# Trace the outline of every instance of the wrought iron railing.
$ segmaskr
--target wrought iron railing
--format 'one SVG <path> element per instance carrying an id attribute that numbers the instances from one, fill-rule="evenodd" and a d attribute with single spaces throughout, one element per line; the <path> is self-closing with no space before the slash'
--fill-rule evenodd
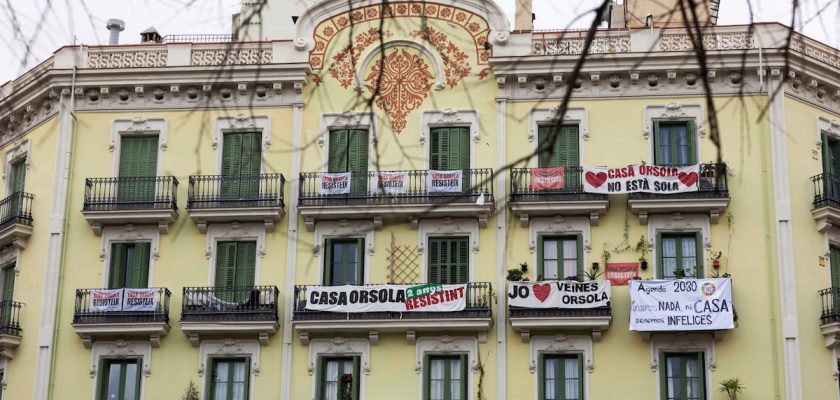
<path id="1" fill-rule="evenodd" d="M 814 188 L 814 197 L 813 204 L 814 208 L 828 207 L 840 208 L 840 176 L 827 173 L 824 173 L 811 178 Z"/>
<path id="2" fill-rule="evenodd" d="M 221 287 L 183 287 L 182 321 L 221 320 L 234 321 L 238 320 L 255 321 L 278 321 L 278 311 L 279 289 L 275 286 L 250 286 L 246 287 L 225 288 Z"/>
<path id="3" fill-rule="evenodd" d="M 166 288 L 149 288 L 156 289 L 154 310 L 134 311 L 127 311 L 122 307 L 118 307 L 111 311 L 102 311 L 96 310 L 97 306 L 93 306 L 92 302 L 95 292 L 103 289 L 77 289 L 76 293 L 75 308 L 73 322 L 78 324 L 113 323 L 128 323 L 169 322 L 169 312 L 171 292 Z"/>
<path id="4" fill-rule="evenodd" d="M 484 201 L 488 204 L 493 201 L 494 188 L 493 183 L 493 171 L 489 169 L 471 169 L 462 171 L 461 190 L 454 192 L 443 192 L 429 191 L 428 182 L 429 170 L 381 171 L 382 174 L 393 174 L 406 173 L 406 177 L 401 190 L 383 188 L 384 183 L 380 184 L 380 171 L 373 171 L 362 174 L 351 173 L 349 194 L 322 194 L 320 190 L 320 182 L 321 172 L 300 173 L 300 191 L 299 206 L 344 205 L 360 204 L 372 205 L 425 204 L 476 203 L 483 195 Z"/>
<path id="5" fill-rule="evenodd" d="M 820 314 L 821 325 L 825 325 L 831 323 L 840 322 L 840 287 L 832 287 L 821 290 L 818 292 L 821 298 L 821 316 Z"/>
<path id="6" fill-rule="evenodd" d="M 547 201 L 582 200 L 604 199 L 607 196 L 603 194 L 585 193 L 583 187 L 583 167 L 564 167 L 561 184 L 558 180 L 554 188 L 541 188 L 532 182 L 532 177 L 538 169 L 532 168 L 515 168 L 510 170 L 511 182 L 511 190 L 510 194 L 512 202 Z"/>
<path id="7" fill-rule="evenodd" d="M 663 197 L 670 198 L 700 199 L 705 198 L 724 198 L 729 197 L 728 184 L 728 168 L 726 163 L 708 163 L 699 165 L 699 175 L 697 183 L 698 191 L 685 192 L 672 194 L 634 193 L 629 194 L 629 199 L 661 198 Z"/>
<path id="8" fill-rule="evenodd" d="M 409 319 L 435 319 L 458 318 L 488 318 L 492 316 L 491 305 L 493 300 L 492 285 L 488 282 L 468 282 L 466 293 L 466 307 L 463 311 L 443 312 L 424 312 L 420 311 L 402 312 L 379 312 L 351 313 L 312 311 L 306 309 L 307 285 L 299 285 L 295 286 L 293 320 L 334 320 Z"/>
<path id="9" fill-rule="evenodd" d="M 216 208 L 280 207 L 284 207 L 284 191 L 285 179 L 282 174 L 264 174 L 260 175 L 236 176 L 212 175 L 194 175 L 189 177 L 188 203 L 187 208 L 195 209 Z"/>
<path id="10" fill-rule="evenodd" d="M 0 304 L 0 334 L 16 336 L 21 336 L 20 317 L 20 311 L 22 307 L 21 303 L 13 301 L 2 301 Z"/>
<path id="11" fill-rule="evenodd" d="M 174 34 L 164 36 L 161 41 L 163 43 L 201 43 L 224 42 L 233 42 L 238 41 L 238 34 Z"/>
<path id="12" fill-rule="evenodd" d="M 130 177 L 86 178 L 83 211 L 150 210 L 177 209 L 177 192 L 179 181 L 173 176 L 156 176 L 154 177 Z"/>
<path id="13" fill-rule="evenodd" d="M 33 221 L 32 214 L 32 202 L 34 198 L 33 194 L 22 192 L 16 192 L 0 201 L 0 229 L 1 229 L 13 224 L 19 224 L 31 226 Z"/>
<path id="14" fill-rule="evenodd" d="M 527 308 L 510 306 L 508 310 L 510 318 L 516 318 L 543 317 L 547 318 L 552 317 L 565 317 L 574 318 L 611 316 L 611 306 L 583 309 L 559 309 L 537 308 Z"/>

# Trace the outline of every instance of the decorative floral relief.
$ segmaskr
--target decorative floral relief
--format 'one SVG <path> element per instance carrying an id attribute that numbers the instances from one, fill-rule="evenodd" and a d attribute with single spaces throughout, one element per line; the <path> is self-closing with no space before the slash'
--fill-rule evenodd
<path id="1" fill-rule="evenodd" d="M 446 80 L 446 84 L 451 88 L 456 87 L 459 81 L 469 75 L 471 68 L 468 55 L 459 48 L 454 42 L 447 40 L 447 35 L 431 27 L 426 27 L 411 33 L 412 37 L 424 39 L 438 51 L 443 61 Z"/>
<path id="2" fill-rule="evenodd" d="M 406 126 L 406 118 L 409 113 L 418 108 L 429 94 L 434 78 L 427 63 L 419 55 L 410 53 L 404 49 L 396 49 L 387 55 L 383 63 L 374 63 L 371 71 L 365 79 L 366 87 L 371 94 L 379 93 L 374 103 L 391 117 L 392 127 L 396 133 L 400 133 Z"/>
<path id="3" fill-rule="evenodd" d="M 378 28 L 372 27 L 368 31 L 360 34 L 346 47 L 333 57 L 334 62 L 329 69 L 330 75 L 334 78 L 338 80 L 343 88 L 347 88 L 352 85 L 359 60 L 365 49 L 375 43 L 378 43 L 383 37 L 387 38 L 392 36 L 391 32 L 386 31 L 381 35 Z"/>

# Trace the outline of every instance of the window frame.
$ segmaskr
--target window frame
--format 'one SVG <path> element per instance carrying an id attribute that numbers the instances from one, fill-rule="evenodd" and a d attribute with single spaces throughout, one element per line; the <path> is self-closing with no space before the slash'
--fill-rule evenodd
<path id="1" fill-rule="evenodd" d="M 127 278 L 127 270 L 122 271 L 122 285 L 118 287 L 112 285 L 114 277 L 115 264 L 118 260 L 117 255 L 118 255 L 117 246 L 125 246 L 127 251 L 130 246 L 133 254 L 137 254 L 136 250 L 138 245 L 143 245 L 147 246 L 148 253 L 145 260 L 145 276 L 146 280 L 145 285 L 136 287 L 141 288 L 146 288 L 150 287 L 152 252 L 153 242 L 144 240 L 142 241 L 135 241 L 129 242 L 113 241 L 109 243 L 109 256 L 107 272 L 108 272 L 107 281 L 107 285 L 109 289 L 116 289 L 129 287 L 125 285 Z M 128 268 L 129 262 L 133 260 L 126 258 L 124 268 Z M 128 257 L 128 252 L 125 256 Z"/>
<path id="2" fill-rule="evenodd" d="M 674 277 L 666 277 L 664 274 L 663 249 L 663 237 L 680 237 L 682 238 L 693 237 L 695 241 L 695 256 L 696 260 L 695 265 L 695 274 L 692 276 L 686 275 L 684 279 L 702 279 L 705 275 L 705 267 L 703 253 L 702 232 L 656 232 L 656 239 L 655 254 L 657 262 L 657 275 L 659 279 L 677 279 Z M 682 251 L 682 246 L 676 246 L 676 258 L 678 263 L 676 270 L 682 267 L 682 257 L 680 256 Z"/>
<path id="3" fill-rule="evenodd" d="M 324 250 L 323 279 L 322 281 L 325 286 L 336 286 L 333 282 L 332 276 L 333 270 L 333 262 L 332 258 L 334 245 L 343 243 L 348 244 L 354 241 L 357 247 L 356 252 L 357 261 L 356 280 L 355 285 L 362 285 L 366 282 L 364 281 L 365 273 L 365 237 L 343 238 L 338 237 L 334 238 L 326 238 L 324 241 Z"/>
<path id="4" fill-rule="evenodd" d="M 699 146 L 697 135 L 697 122 L 693 119 L 687 119 L 665 120 L 654 119 L 652 122 L 653 128 L 653 151 L 652 153 L 654 165 L 672 166 L 689 165 L 698 164 L 699 154 L 698 150 Z M 687 148 L 688 162 L 684 164 L 672 163 L 662 163 L 660 160 L 659 151 L 661 128 L 664 126 L 685 126 L 688 141 Z M 672 157 L 676 148 L 675 146 L 669 146 L 669 152 Z"/>
<path id="5" fill-rule="evenodd" d="M 581 163 L 580 138 L 581 129 L 579 123 L 567 123 L 559 126 L 548 124 L 537 124 L 537 168 L 576 167 L 580 167 Z M 550 134 L 552 130 L 556 130 L 557 135 L 569 135 L 569 137 L 575 137 L 573 141 L 567 139 L 566 144 L 567 156 L 574 155 L 575 163 L 567 159 L 566 163 L 559 162 L 560 157 L 558 145 L 561 144 L 559 140 L 555 141 L 554 154 L 546 154 L 550 149 L 539 153 L 539 150 L 545 140 L 544 135 Z M 558 157 L 558 160 L 554 160 L 543 158 L 550 156 Z M 554 166 L 552 161 L 558 161 Z"/>
<path id="6" fill-rule="evenodd" d="M 469 283 L 471 279 L 472 260 L 470 253 L 470 235 L 455 235 L 453 236 L 428 236 L 426 239 L 427 250 L 426 261 L 426 279 L 428 283 L 457 284 Z M 441 279 L 443 275 L 439 269 L 435 275 L 439 279 L 433 279 L 432 268 L 441 268 L 440 257 L 437 262 L 433 263 L 432 255 L 433 241 L 445 241 L 450 242 L 456 240 L 465 242 L 464 250 L 466 253 L 466 277 L 465 282 L 445 282 Z M 456 277 L 462 276 L 462 271 L 456 271 Z M 448 267 L 452 267 L 451 263 L 445 262 Z M 452 272 L 446 271 L 450 274 Z M 458 281 L 459 279 L 454 279 Z"/>
<path id="7" fill-rule="evenodd" d="M 456 354 L 443 354 L 425 353 L 423 359 L 423 389 L 422 387 L 423 400 L 430 400 L 431 396 L 431 360 L 436 359 L 453 360 L 457 359 L 460 363 L 461 374 L 460 395 L 460 400 L 467 400 L 469 395 L 469 369 L 468 365 L 469 357 L 468 353 Z M 451 389 L 451 379 L 450 374 L 446 373 L 447 370 L 451 371 L 450 364 L 447 363 L 444 375 L 444 400 L 451 400 L 451 391 L 448 399 L 446 389 Z"/>
<path id="8" fill-rule="evenodd" d="M 538 355 L 538 400 L 545 400 L 545 389 L 546 379 L 545 362 L 547 357 L 552 358 L 556 358 L 563 360 L 570 358 L 576 358 L 578 362 L 578 371 L 579 377 L 578 388 L 580 395 L 579 400 L 585 400 L 585 389 L 584 378 L 585 380 L 584 356 L 583 352 L 566 352 L 562 353 L 552 352 L 546 352 L 540 351 Z M 561 363 L 562 368 L 558 371 L 558 375 L 564 384 L 566 379 L 564 363 Z M 565 390 L 557 400 L 566 400 L 565 395 Z"/>
<path id="9" fill-rule="evenodd" d="M 325 398 L 326 380 L 326 375 L 327 363 L 331 361 L 346 362 L 349 360 L 353 365 L 353 380 L 351 384 L 351 400 L 359 400 L 361 397 L 361 355 L 356 354 L 344 355 L 319 355 L 317 358 L 318 373 L 316 381 L 316 400 L 321 400 Z"/>
<path id="10" fill-rule="evenodd" d="M 246 355 L 241 356 L 221 357 L 212 356 L 208 358 L 208 379 L 206 379 L 205 396 L 206 400 L 212 400 L 215 386 L 214 372 L 217 362 L 226 362 L 239 361 L 244 362 L 245 366 L 244 392 L 244 400 L 248 400 L 250 398 L 251 372 L 251 357 Z M 232 388 L 230 379 L 227 383 L 229 385 L 227 399 L 232 399 Z"/>
<path id="11" fill-rule="evenodd" d="M 108 386 L 110 373 L 110 366 L 115 363 L 126 364 L 130 361 L 134 362 L 136 366 L 136 375 L 135 380 L 136 384 L 135 391 L 135 398 L 140 400 L 142 392 L 141 383 L 142 385 L 142 377 L 143 361 L 141 357 L 123 358 L 112 358 L 102 357 L 99 363 L 99 371 L 101 371 L 98 375 L 99 381 L 97 385 L 97 400 L 106 400 Z M 123 389 L 120 392 L 120 400 L 124 399 L 124 386 L 128 377 L 123 378 L 121 373 L 120 385 Z"/>
<path id="12" fill-rule="evenodd" d="M 700 400 L 708 400 L 706 391 L 707 381 L 706 383 L 707 376 L 706 372 L 705 355 L 705 351 L 684 351 L 660 350 L 659 355 L 659 378 L 660 396 L 661 400 L 669 400 L 668 391 L 667 376 L 668 372 L 667 357 L 672 356 L 679 356 L 682 358 L 681 365 L 681 393 L 683 393 L 687 383 L 685 373 L 685 361 L 687 357 L 692 355 L 696 357 L 698 362 L 698 369 L 700 382 L 698 386 L 700 389 Z M 681 396 L 680 400 L 684 400 L 686 396 Z"/>
<path id="13" fill-rule="evenodd" d="M 537 281 L 548 280 L 565 280 L 568 276 L 560 276 L 560 271 L 563 267 L 562 262 L 564 257 L 562 244 L 558 245 L 558 278 L 545 278 L 544 267 L 544 257 L 545 241 L 554 239 L 560 242 L 574 238 L 576 240 L 577 256 L 577 279 L 584 277 L 583 250 L 583 242 L 581 233 L 558 234 L 543 233 L 538 235 L 537 240 Z"/>

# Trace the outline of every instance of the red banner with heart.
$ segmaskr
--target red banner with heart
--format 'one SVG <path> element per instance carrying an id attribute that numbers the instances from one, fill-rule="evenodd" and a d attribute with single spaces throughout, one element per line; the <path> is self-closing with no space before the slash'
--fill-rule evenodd
<path id="1" fill-rule="evenodd" d="M 602 167 L 583 167 L 583 181 L 584 191 L 590 193 L 612 194 L 639 193 L 670 194 L 697 191 L 701 177 L 699 165 L 685 166 L 681 167 L 646 165 L 632 165 L 625 167 L 614 168 Z"/>

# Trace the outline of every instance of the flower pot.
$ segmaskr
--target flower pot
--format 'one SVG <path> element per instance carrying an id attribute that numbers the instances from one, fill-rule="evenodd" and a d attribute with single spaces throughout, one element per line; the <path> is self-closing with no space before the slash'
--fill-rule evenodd
<path id="1" fill-rule="evenodd" d="M 599 269 L 599 263 L 597 262 L 593 262 L 592 265 L 592 269 L 596 271 Z"/>
<path id="2" fill-rule="evenodd" d="M 720 261 L 718 260 L 713 260 L 712 263 L 713 268 L 718 269 L 720 266 Z"/>
<path id="3" fill-rule="evenodd" d="M 642 270 L 646 270 L 648 267 L 648 261 L 644 260 L 640 262 L 640 266 Z"/>

